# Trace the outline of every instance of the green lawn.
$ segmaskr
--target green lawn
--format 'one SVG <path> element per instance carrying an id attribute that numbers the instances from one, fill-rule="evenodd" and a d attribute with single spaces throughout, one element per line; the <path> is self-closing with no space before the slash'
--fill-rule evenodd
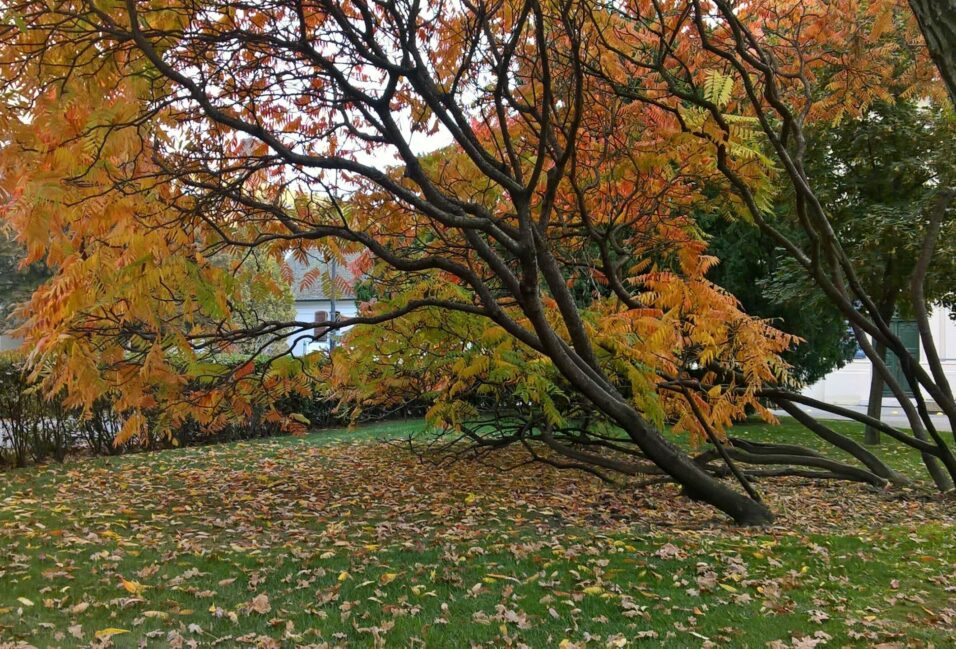
<path id="1" fill-rule="evenodd" d="M 625 646 L 728 647 L 956 646 L 956 518 L 953 504 L 916 490 L 880 492 L 847 482 L 813 485 L 799 479 L 760 484 L 779 519 L 773 527 L 756 530 L 731 527 L 711 510 L 680 498 L 674 485 L 660 485 L 644 490 L 602 484 L 587 476 L 535 467 L 505 473 L 472 461 L 437 469 L 400 445 L 376 443 L 420 430 L 420 421 L 288 438 L 75 462 L 0 474 L 0 647 L 21 641 L 40 647 L 95 646 L 236 646 L 621 647 Z M 801 429 L 789 423 L 779 428 L 749 424 L 737 432 L 748 437 L 814 443 Z M 898 467 L 916 473 L 919 459 L 888 444 L 883 449 Z M 838 426 L 859 435 L 854 423 Z"/>

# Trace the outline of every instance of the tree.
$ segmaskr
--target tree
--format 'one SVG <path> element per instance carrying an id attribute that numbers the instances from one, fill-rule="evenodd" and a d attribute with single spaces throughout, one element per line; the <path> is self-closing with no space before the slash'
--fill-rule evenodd
<path id="1" fill-rule="evenodd" d="M 844 319 L 823 294 L 783 257 L 774 242 L 749 223 L 718 218 L 704 220 L 703 227 L 709 236 L 709 250 L 722 261 L 710 272 L 709 277 L 740 300 L 744 311 L 754 316 L 770 320 L 779 329 L 804 341 L 785 352 L 782 357 L 791 365 L 790 376 L 801 385 L 810 385 L 845 364 L 853 355 L 857 345 Z"/>
<path id="2" fill-rule="evenodd" d="M 14 326 L 15 320 L 13 313 L 17 306 L 22 302 L 28 300 L 33 291 L 50 275 L 42 263 L 33 263 L 24 268 L 20 265 L 24 255 L 23 251 L 15 242 L 4 234 L 0 232 L 0 331 L 6 331 Z"/>
<path id="3" fill-rule="evenodd" d="M 927 227 L 928 203 L 933 200 L 938 186 L 951 186 L 956 182 L 950 148 L 954 138 L 952 113 L 932 105 L 922 106 L 911 100 L 896 97 L 893 102 L 877 102 L 858 118 L 848 119 L 833 127 L 821 127 L 808 134 L 807 166 L 817 183 L 819 194 L 830 208 L 831 219 L 867 293 L 872 296 L 883 319 L 889 321 L 896 315 L 913 314 L 909 285 Z M 944 302 L 953 291 L 954 257 L 952 230 L 955 224 L 951 221 L 940 234 L 933 261 L 926 273 L 925 308 Z M 880 372 L 873 372 L 869 394 L 867 415 L 880 420 L 884 382 Z M 879 430 L 868 425 L 867 442 L 879 443 Z M 886 345 L 877 340 L 874 346 L 876 354 L 886 362 Z"/>
<path id="4" fill-rule="evenodd" d="M 952 112 L 897 96 L 892 102 L 877 102 L 859 117 L 844 119 L 837 124 L 819 123 L 807 131 L 806 168 L 828 210 L 836 232 L 856 268 L 861 284 L 874 299 L 884 319 L 912 315 L 908 287 L 926 228 L 927 203 L 933 199 L 937 185 L 949 186 L 953 182 L 949 148 L 953 138 Z M 856 341 L 848 335 L 846 321 L 809 278 L 767 235 L 745 223 L 720 220 L 705 226 L 714 238 L 710 248 L 722 261 L 711 276 L 740 299 L 748 313 L 764 317 L 777 317 L 778 327 L 809 342 L 784 355 L 794 366 L 792 374 L 809 384 L 841 365 L 856 349 Z M 944 230 L 926 280 L 927 307 L 948 302 L 954 288 L 952 234 Z M 774 228 L 786 230 L 790 238 L 801 237 L 800 225 L 795 222 L 792 192 L 784 192 L 772 216 Z M 883 390 L 882 374 L 873 372 L 867 416 L 880 419 Z M 880 432 L 868 425 L 868 441 L 877 442 Z M 875 351 L 885 361 L 886 347 L 877 341 Z M 750 255 L 732 255 L 736 249 L 750 250 Z"/>
<path id="5" fill-rule="evenodd" d="M 210 368 L 209 356 L 250 337 L 286 337 L 290 332 L 385 323 L 403 335 L 452 331 L 422 342 L 440 364 L 440 381 L 458 374 L 461 394 L 488 382 L 509 411 L 529 411 L 528 424 L 484 438 L 468 423 L 462 400 L 446 401 L 437 415 L 483 443 L 542 443 L 556 464 L 626 473 L 655 469 L 742 523 L 763 523 L 773 518 L 750 479 L 767 472 L 738 465 L 784 463 L 811 477 L 846 477 L 881 484 L 891 472 L 878 460 L 830 431 L 819 432 L 866 465 L 863 469 L 787 447 L 728 442 L 728 428 L 751 408 L 769 416 L 760 401 L 787 381 L 781 355 L 793 339 L 741 311 L 737 301 L 705 278 L 713 263 L 691 214 L 721 177 L 735 179 L 739 194 L 721 194 L 714 206 L 730 215 L 772 204 L 775 184 L 754 115 L 722 116 L 734 88 L 703 42 L 683 39 L 690 15 L 701 34 L 710 31 L 699 3 L 679 4 L 659 32 L 628 5 L 527 0 L 475 5 L 401 1 L 206 3 L 188 0 L 155 6 L 130 0 L 123 4 L 19 2 L 0 31 L 0 61 L 8 90 L 0 107 L 2 187 L 10 194 L 2 215 L 26 240 L 30 260 L 44 258 L 58 273 L 34 295 L 26 328 L 49 389 L 68 387 L 76 401 L 90 403 L 102 389 L 123 389 L 121 406 L 131 412 L 121 438 L 142 428 L 141 410 L 164 402 L 169 423 L 192 417 L 211 427 L 249 412 L 251 402 L 298 390 L 314 363 L 280 355 L 262 367 Z M 232 314 L 240 289 L 211 258 L 250 249 L 275 260 L 306 252 L 341 260 L 361 248 L 372 254 L 383 297 L 356 318 L 324 323 L 265 320 L 238 327 Z M 693 459 L 663 434 L 665 422 L 714 447 Z M 671 82 L 671 41 L 686 49 L 688 78 Z M 453 144 L 440 154 L 419 154 L 418 139 L 430 132 Z M 947 446 L 935 437 L 910 443 L 946 460 Z M 647 70 L 664 73 L 659 95 L 640 86 Z M 844 45 L 845 33 L 827 32 L 825 46 Z M 857 3 L 820 3 L 854 15 Z M 732 474 L 745 494 L 718 478 Z M 404 323 L 429 325 L 401 333 Z"/>
<path id="6" fill-rule="evenodd" d="M 956 17 L 956 3 L 952 0 L 910 0 L 909 4 L 916 17 L 928 48 L 947 88 L 952 103 L 956 105 Z"/>
<path id="7" fill-rule="evenodd" d="M 705 3 L 694 1 L 687 3 L 631 3 L 616 12 L 618 29 L 605 30 L 605 45 L 628 63 L 620 68 L 603 67 L 600 72 L 617 85 L 619 95 L 666 108 L 679 118 L 685 131 L 709 144 L 720 172 L 741 202 L 742 211 L 784 250 L 847 319 L 863 352 L 900 402 L 914 435 L 883 425 L 879 421 L 778 389 L 762 393 L 819 433 L 833 434 L 793 405 L 808 404 L 862 421 L 921 451 L 927 469 L 940 489 L 951 489 L 956 471 L 956 459 L 930 418 L 926 400 L 931 399 L 956 424 L 956 404 L 929 329 L 926 281 L 942 228 L 951 216 L 949 205 L 954 194 L 952 186 L 937 186 L 907 289 L 930 370 L 925 371 L 896 334 L 863 283 L 828 206 L 807 166 L 808 132 L 814 123 L 858 117 L 877 101 L 893 101 L 891 89 L 906 84 L 905 94 L 930 102 L 946 101 L 925 50 L 909 46 L 918 30 L 914 16 L 897 3 L 875 3 L 865 6 L 837 3 L 754 2 L 742 8 L 724 0 Z M 744 144 L 760 139 L 774 159 L 762 158 L 751 149 L 746 155 L 759 168 L 758 175 L 781 174 L 794 196 L 795 215 L 803 236 L 794 239 L 771 222 L 765 185 L 753 181 L 754 170 L 740 164 Z M 899 358 L 905 382 L 915 396 L 913 404 L 874 346 L 883 345 Z M 836 39 L 843 39 L 843 48 L 833 48 Z M 700 73 L 718 67 L 722 72 Z"/>
<path id="8" fill-rule="evenodd" d="M 56 280 L 35 295 L 31 332 L 52 327 L 67 335 L 56 339 L 35 334 L 38 353 L 57 367 L 49 382 L 82 392 L 82 377 L 95 374 L 116 382 L 135 376 L 124 405 L 140 408 L 158 388 L 162 399 L 178 397 L 168 356 L 213 347 L 221 337 L 202 324 L 227 318 L 229 288 L 204 255 L 211 247 L 260 248 L 277 257 L 296 247 L 335 256 L 357 243 L 422 286 L 461 285 L 455 297 L 427 293 L 385 312 L 326 325 L 331 327 L 382 322 L 428 307 L 477 316 L 506 332 L 626 433 L 628 441 L 682 484 L 690 495 L 712 503 L 743 523 L 770 520 L 766 506 L 718 481 L 674 446 L 619 387 L 629 371 L 642 374 L 629 354 L 601 352 L 601 326 L 618 333 L 613 344 L 641 335 L 638 316 L 659 321 L 661 343 L 687 342 L 685 351 L 662 348 L 664 367 L 676 373 L 696 358 L 734 361 L 751 377 L 746 391 L 689 397 L 702 415 L 718 405 L 717 427 L 752 398 L 754 386 L 784 370 L 773 355 L 788 341 L 745 315 L 701 277 L 708 263 L 687 219 L 670 211 L 691 193 L 654 165 L 604 133 L 605 118 L 640 128 L 618 101 L 586 116 L 582 108 L 596 99 L 579 64 L 584 6 L 547 7 L 534 2 L 472 10 L 403 3 L 276 3 L 253 9 L 228 6 L 211 16 L 187 1 L 177 8 L 114 7 L 18 5 L 16 22 L 4 29 L 3 70 L 22 85 L 1 118 L 11 143 L 4 151 L 4 181 L 14 198 L 4 212 L 30 241 L 30 253 L 61 267 Z M 612 273 L 616 297 L 598 300 L 590 310 L 578 309 L 567 285 L 571 259 L 587 240 L 618 237 L 624 252 L 613 261 L 628 274 Z M 462 155 L 426 161 L 414 153 L 408 136 L 428 128 L 448 133 Z M 599 159 L 619 179 L 636 173 L 649 181 L 643 188 L 581 174 Z M 214 397 L 199 397 L 198 407 L 229 399 L 233 411 L 248 410 L 251 388 L 226 398 L 224 385 Z M 394 173 L 360 161 L 362 151 L 374 149 L 397 160 Z M 61 296 L 65 279 L 103 289 L 83 293 L 85 305 Z M 320 324 L 279 322 L 252 328 L 245 334 L 285 334 L 290 325 L 305 330 Z M 676 192 L 663 206 L 647 197 L 673 186 Z M 151 294 L 158 288 L 176 287 L 159 305 Z M 351 195 L 350 210 L 330 210 L 344 195 Z M 289 188 L 298 196 L 290 210 L 282 201 Z M 195 410 L 172 409 L 172 417 L 198 416 Z M 693 324 L 683 315 L 707 306 Z M 105 357 L 111 371 L 104 373 L 93 360 Z M 77 236 L 86 246 L 80 255 L 72 252 Z M 95 40 L 95 56 L 80 54 Z M 69 61 L 70 74 L 54 64 Z"/>
<path id="9" fill-rule="evenodd" d="M 244 259 L 231 257 L 213 257 L 239 286 L 237 303 L 229 305 L 233 328 L 242 331 L 251 331 L 274 322 L 294 321 L 296 315 L 292 285 L 282 273 L 283 265 L 274 258 L 257 256 L 253 254 Z M 243 337 L 228 351 L 243 360 L 252 357 L 282 355 L 288 350 L 288 342 L 271 335 Z"/>

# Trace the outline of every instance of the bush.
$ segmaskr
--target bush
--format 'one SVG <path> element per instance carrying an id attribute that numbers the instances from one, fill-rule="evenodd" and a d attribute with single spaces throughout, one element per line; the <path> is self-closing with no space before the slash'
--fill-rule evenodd
<path id="1" fill-rule="evenodd" d="M 28 381 L 22 359 L 14 354 L 1 354 L 0 359 L 0 463 L 22 467 L 32 462 L 63 461 L 69 452 L 85 452 L 97 455 L 116 455 L 129 452 L 148 451 L 179 446 L 201 445 L 276 436 L 285 433 L 277 423 L 266 421 L 264 406 L 255 406 L 250 417 L 244 422 L 229 425 L 212 434 L 191 419 L 178 427 L 170 436 L 149 434 L 143 439 L 133 439 L 118 446 L 113 441 L 124 422 L 123 416 L 115 411 L 112 400 L 105 396 L 97 400 L 87 414 L 65 406 L 62 396 L 46 397 Z M 347 425 L 350 416 L 339 405 L 316 389 L 308 394 L 288 395 L 273 405 L 282 415 L 301 415 L 308 419 L 312 428 L 320 428 Z M 361 421 L 423 416 L 431 404 L 417 399 L 395 408 L 376 407 L 362 410 Z M 159 411 L 145 414 L 148 422 L 157 421 Z"/>
<path id="2" fill-rule="evenodd" d="M 75 446 L 77 439 L 76 415 L 64 407 L 60 398 L 47 399 L 28 383 L 22 365 L 14 356 L 0 356 L 0 455 L 7 462 L 19 467 L 25 466 L 29 461 L 41 462 L 49 458 L 62 462 L 71 448 Z"/>
<path id="3" fill-rule="evenodd" d="M 260 406 L 254 407 L 252 415 L 244 422 L 229 425 L 212 434 L 194 421 L 187 421 L 167 436 L 149 435 L 144 439 L 133 439 L 119 446 L 114 444 L 115 435 L 123 425 L 123 416 L 115 411 L 112 401 L 106 396 L 98 399 L 87 414 L 65 406 L 62 397 L 46 398 L 27 379 L 22 360 L 15 354 L 0 355 L 0 463 L 22 467 L 32 462 L 41 462 L 51 459 L 61 463 L 70 451 L 82 451 L 97 455 L 116 455 L 129 452 L 147 451 L 180 446 L 202 445 L 283 435 L 280 425 L 265 420 L 265 409 Z M 309 395 L 287 396 L 274 406 L 283 415 L 299 414 L 307 417 L 314 428 L 345 424 L 347 420 L 336 413 L 336 405 L 316 391 Z M 156 421 L 160 412 L 146 413 L 147 421 Z"/>

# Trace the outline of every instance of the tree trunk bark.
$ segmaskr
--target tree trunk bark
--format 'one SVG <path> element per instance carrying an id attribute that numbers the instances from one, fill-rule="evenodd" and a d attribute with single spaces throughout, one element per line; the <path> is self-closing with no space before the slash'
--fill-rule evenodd
<path id="1" fill-rule="evenodd" d="M 614 387 L 595 370 L 579 359 L 572 358 L 572 351 L 551 329 L 536 300 L 523 308 L 541 339 L 545 350 L 557 368 L 572 386 L 621 427 L 649 460 L 683 486 L 685 496 L 708 503 L 727 514 L 737 523 L 743 525 L 764 525 L 773 521 L 773 514 L 767 506 L 732 489 L 693 462 L 689 456 L 674 445 L 636 410 L 629 400 L 621 396 Z"/>
<path id="2" fill-rule="evenodd" d="M 946 86 L 952 102 L 956 107 L 956 0 L 909 0 L 909 4 L 916 17 L 930 53 Z"/>
<path id="3" fill-rule="evenodd" d="M 832 430 L 801 410 L 795 404 L 781 400 L 776 403 L 804 426 L 826 441 L 851 455 L 863 464 L 874 474 L 895 484 L 907 484 L 911 481 L 901 474 L 888 467 L 884 462 L 853 440 Z M 879 440 L 879 430 L 873 429 Z M 871 427 L 867 426 L 867 431 Z"/>
<path id="4" fill-rule="evenodd" d="M 876 365 L 871 360 L 871 378 L 867 406 L 867 416 L 881 421 L 882 409 L 882 399 L 885 381 L 882 373 L 878 371 Z M 889 328 L 896 309 L 897 300 L 900 294 L 900 289 L 885 285 L 883 294 L 878 303 L 879 316 Z M 877 446 L 880 442 L 880 431 L 872 426 L 866 425 L 864 431 L 864 443 Z M 887 353 L 887 345 L 884 340 L 878 339 L 873 341 L 873 347 L 880 361 L 885 365 Z M 886 260 L 885 271 L 887 277 L 893 277 L 893 259 Z"/>
<path id="5" fill-rule="evenodd" d="M 740 525 L 764 525 L 773 521 L 773 514 L 767 506 L 732 489 L 709 474 L 693 462 L 691 458 L 677 448 L 646 422 L 636 412 L 633 415 L 618 421 L 633 440 L 652 461 L 681 484 L 687 497 L 708 503 L 724 512 Z"/>
<path id="6" fill-rule="evenodd" d="M 871 365 L 871 377 L 867 407 L 867 416 L 877 420 L 881 420 L 882 408 L 882 396 L 884 388 L 884 383 L 882 375 Z M 872 426 L 866 425 L 864 435 L 864 442 L 869 445 L 878 445 L 880 442 L 880 431 Z M 885 344 L 881 341 L 877 341 L 875 345 L 875 350 L 881 359 L 885 362 L 887 349 Z"/>

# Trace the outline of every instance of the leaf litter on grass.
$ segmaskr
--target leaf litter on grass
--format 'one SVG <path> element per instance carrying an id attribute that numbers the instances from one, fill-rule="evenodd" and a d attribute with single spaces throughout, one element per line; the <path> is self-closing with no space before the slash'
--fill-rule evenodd
<path id="1" fill-rule="evenodd" d="M 0 539 L 6 548 L 0 568 L 0 639 L 42 646 L 484 646 L 488 647 L 749 646 L 754 647 L 943 646 L 956 630 L 956 561 L 953 503 L 912 493 L 882 492 L 843 483 L 811 483 L 792 478 L 761 484 L 779 519 L 770 528 L 742 529 L 727 524 L 710 509 L 683 498 L 671 484 L 641 489 L 605 485 L 585 475 L 535 466 L 505 473 L 469 460 L 439 470 L 400 447 L 374 443 L 317 444 L 284 441 L 239 444 L 106 460 L 78 461 L 66 466 L 8 473 L 0 513 Z"/>

